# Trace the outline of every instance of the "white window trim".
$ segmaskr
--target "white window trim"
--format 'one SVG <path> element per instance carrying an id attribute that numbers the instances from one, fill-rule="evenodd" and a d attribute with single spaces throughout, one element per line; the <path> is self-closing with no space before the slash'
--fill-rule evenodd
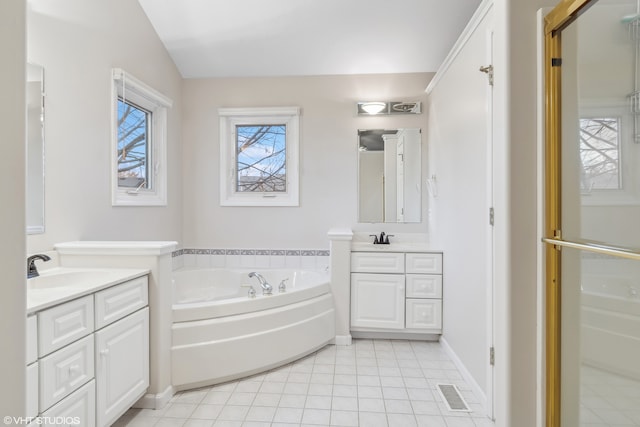
<path id="1" fill-rule="evenodd" d="M 222 108 L 218 109 L 220 133 L 220 206 L 299 206 L 299 125 L 300 107 L 263 107 L 261 108 Z M 236 192 L 235 187 L 236 150 L 234 136 L 236 125 L 254 125 L 257 124 L 286 124 L 286 167 L 287 191 L 282 193 L 244 192 Z"/>
<path id="2" fill-rule="evenodd" d="M 622 189 L 594 189 L 582 193 L 581 204 L 585 206 L 640 206 L 640 186 L 636 183 L 640 174 L 634 166 L 640 157 L 640 146 L 633 141 L 633 119 L 626 99 L 599 99 L 597 100 L 582 100 L 580 108 L 580 118 L 613 117 L 620 117 L 620 140 L 619 153 L 622 185 Z"/>
<path id="3" fill-rule="evenodd" d="M 167 110 L 172 107 L 172 100 L 120 68 L 113 68 L 112 73 L 112 124 L 111 147 L 111 172 L 112 206 L 167 206 Z M 152 136 L 150 143 L 151 157 L 153 165 L 147 165 L 153 175 L 152 189 L 124 189 L 118 187 L 118 160 L 117 156 L 118 138 L 118 96 L 122 96 L 126 99 L 152 112 L 151 132 Z"/>

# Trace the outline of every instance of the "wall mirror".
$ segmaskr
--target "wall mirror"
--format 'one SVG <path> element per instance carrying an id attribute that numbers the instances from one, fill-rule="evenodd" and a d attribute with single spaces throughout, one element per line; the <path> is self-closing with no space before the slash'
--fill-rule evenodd
<path id="1" fill-rule="evenodd" d="M 374 129 L 358 130 L 358 221 L 364 223 L 413 223 L 421 221 L 421 129 L 403 129 Z"/>
<path id="2" fill-rule="evenodd" d="M 27 175 L 26 179 L 27 185 L 27 206 L 26 210 L 27 216 L 27 234 L 38 234 L 44 232 L 44 120 L 45 116 L 44 105 L 44 70 L 42 66 L 29 63 L 27 67 L 27 86 L 26 91 L 27 103 Z"/>

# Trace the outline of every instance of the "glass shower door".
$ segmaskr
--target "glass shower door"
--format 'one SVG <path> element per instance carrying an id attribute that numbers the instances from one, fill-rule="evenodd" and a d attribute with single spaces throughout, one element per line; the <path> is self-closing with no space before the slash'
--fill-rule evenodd
<path id="1" fill-rule="evenodd" d="M 565 21 L 560 20 L 558 12 L 547 21 L 547 84 L 552 86 L 547 92 L 547 140 L 547 246 L 547 344 L 548 408 L 547 427 L 640 426 L 640 102 L 639 89 L 640 3 L 635 0 L 601 0 L 596 1 L 563 1 L 556 10 L 564 7 Z"/>

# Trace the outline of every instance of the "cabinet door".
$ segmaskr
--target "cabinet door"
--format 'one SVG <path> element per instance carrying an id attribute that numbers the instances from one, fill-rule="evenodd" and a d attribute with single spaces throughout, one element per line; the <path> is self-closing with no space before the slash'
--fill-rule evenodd
<path id="1" fill-rule="evenodd" d="M 137 312 L 96 332 L 96 391 L 97 423 L 98 427 L 109 426 L 141 397 L 149 386 L 149 330 L 148 307 Z"/>
<path id="2" fill-rule="evenodd" d="M 405 287 L 405 280 L 404 275 L 396 274 L 380 274 L 352 273 L 351 278 L 351 327 L 398 329 L 404 329 Z"/>

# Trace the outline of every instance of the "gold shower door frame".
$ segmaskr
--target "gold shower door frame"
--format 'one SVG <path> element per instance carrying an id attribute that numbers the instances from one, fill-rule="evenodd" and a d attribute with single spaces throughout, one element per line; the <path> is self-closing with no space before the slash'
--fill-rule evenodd
<path id="1" fill-rule="evenodd" d="M 590 6 L 598 0 L 562 0 L 545 18 L 544 27 L 545 47 L 545 172 L 545 221 L 544 232 L 546 276 L 545 295 L 545 320 L 546 370 L 545 386 L 546 396 L 546 411 L 545 418 L 547 427 L 561 427 L 561 417 L 561 312 L 561 248 L 566 247 L 631 259 L 640 260 L 640 253 L 626 248 L 605 245 L 595 242 L 571 240 L 564 240 L 562 235 L 561 162 L 562 101 L 561 96 L 561 38 L 562 30 L 574 21 Z"/>

